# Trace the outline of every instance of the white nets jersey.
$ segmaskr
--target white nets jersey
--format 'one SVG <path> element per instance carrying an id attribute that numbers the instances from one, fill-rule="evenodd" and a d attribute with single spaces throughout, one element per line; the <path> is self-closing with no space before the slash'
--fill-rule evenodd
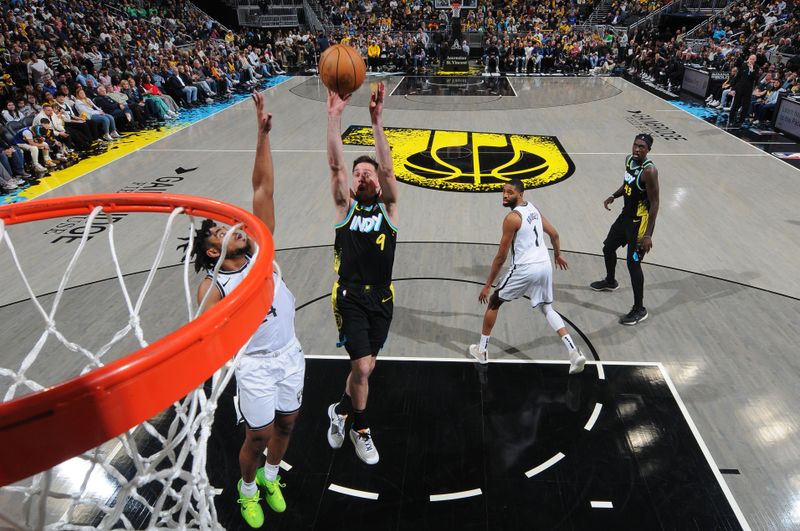
<path id="1" fill-rule="evenodd" d="M 512 247 L 512 265 L 523 265 L 546 262 L 550 261 L 548 250 L 544 242 L 544 234 L 540 212 L 532 203 L 528 202 L 513 208 L 521 217 L 522 221 L 521 226 L 514 236 Z"/>
<path id="2" fill-rule="evenodd" d="M 271 307 L 264 319 L 254 334 L 245 353 L 250 353 L 258 351 L 276 351 L 288 345 L 295 337 L 294 319 L 295 311 L 295 298 L 282 280 Z M 251 269 L 252 260 L 248 256 L 247 263 L 243 267 L 235 271 L 219 271 L 216 286 L 223 298 L 241 283 Z M 277 274 L 273 274 L 274 281 L 278 279 Z M 211 278 L 211 274 L 207 274 L 207 278 Z"/>

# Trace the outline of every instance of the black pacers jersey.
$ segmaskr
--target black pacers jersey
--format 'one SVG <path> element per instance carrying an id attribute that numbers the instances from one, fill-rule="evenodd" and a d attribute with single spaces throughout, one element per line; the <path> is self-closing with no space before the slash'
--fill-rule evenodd
<path id="1" fill-rule="evenodd" d="M 397 229 L 390 221 L 383 203 L 376 203 L 372 205 L 361 205 L 354 200 L 344 220 L 335 226 L 334 269 L 339 276 L 341 282 L 360 285 L 390 286 L 396 243 Z"/>
<path id="2" fill-rule="evenodd" d="M 622 214 L 629 218 L 640 217 L 649 213 L 650 206 L 647 194 L 645 182 L 641 177 L 645 170 L 649 167 L 654 167 L 654 163 L 647 158 L 638 166 L 630 154 L 626 159 L 623 192 L 624 202 Z"/>

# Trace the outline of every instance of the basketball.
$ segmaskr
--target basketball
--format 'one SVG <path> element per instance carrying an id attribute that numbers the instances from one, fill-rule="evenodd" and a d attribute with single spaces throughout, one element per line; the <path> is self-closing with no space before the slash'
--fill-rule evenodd
<path id="1" fill-rule="evenodd" d="M 328 48 L 322 55 L 319 62 L 319 73 L 321 81 L 326 87 L 342 96 L 355 92 L 365 80 L 366 72 L 366 66 L 364 61 L 357 50 L 350 46 L 337 44 Z"/>

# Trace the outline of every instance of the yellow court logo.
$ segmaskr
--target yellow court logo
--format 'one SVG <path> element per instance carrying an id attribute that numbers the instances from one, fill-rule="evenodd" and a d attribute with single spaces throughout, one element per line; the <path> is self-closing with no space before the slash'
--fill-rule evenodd
<path id="1" fill-rule="evenodd" d="M 527 189 L 542 187 L 560 182 L 573 174 L 576 167 L 555 136 L 550 136 L 397 128 L 386 128 L 385 131 L 393 153 L 394 168 L 397 179 L 411 185 L 442 190 L 466 192 L 499 192 L 505 183 L 514 178 L 521 179 Z M 374 146 L 371 126 L 350 126 L 343 135 L 343 144 L 348 145 Z"/>

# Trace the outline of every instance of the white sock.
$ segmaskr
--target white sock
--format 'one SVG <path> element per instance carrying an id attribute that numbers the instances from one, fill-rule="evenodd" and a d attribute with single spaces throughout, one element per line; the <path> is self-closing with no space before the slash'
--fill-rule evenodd
<path id="1" fill-rule="evenodd" d="M 488 345 L 490 337 L 490 336 L 482 334 L 480 340 L 479 347 L 479 351 L 483 352 L 488 350 Z"/>
<path id="2" fill-rule="evenodd" d="M 561 339 L 570 354 L 573 351 L 577 350 L 577 349 L 570 335 L 568 334 L 567 334 L 563 336 L 562 335 Z"/>
<path id="3" fill-rule="evenodd" d="M 251 497 L 256 494 L 258 490 L 255 481 L 250 483 L 246 482 L 242 479 L 240 490 L 242 496 Z"/>
<path id="4" fill-rule="evenodd" d="M 265 463 L 264 470 L 265 474 L 265 478 L 269 481 L 274 481 L 277 477 L 279 469 L 279 465 L 272 465 L 268 463 Z"/>

